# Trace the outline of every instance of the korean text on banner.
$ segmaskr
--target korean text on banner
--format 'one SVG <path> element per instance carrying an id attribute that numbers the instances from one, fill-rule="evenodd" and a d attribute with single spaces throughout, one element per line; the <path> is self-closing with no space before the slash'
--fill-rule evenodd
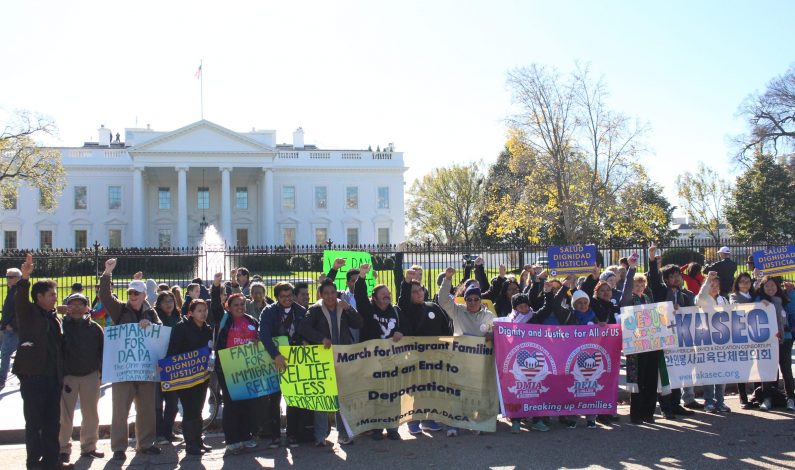
<path id="1" fill-rule="evenodd" d="M 597 264 L 596 249 L 595 245 L 574 245 L 570 246 L 553 246 L 548 248 L 548 269 L 553 276 L 564 275 L 580 275 L 590 273 L 593 268 Z"/>
<path id="2" fill-rule="evenodd" d="M 508 418 L 519 418 L 531 416 L 612 414 L 617 411 L 621 343 L 621 332 L 618 325 L 556 326 L 504 323 L 495 323 L 494 335 L 498 382 L 503 412 Z"/>
<path id="3" fill-rule="evenodd" d="M 390 339 L 368 341 L 351 345 L 333 347 L 338 381 L 340 409 L 354 435 L 368 430 L 395 427 L 410 421 L 430 419 L 456 427 L 491 432 L 496 430 L 497 404 L 493 349 L 482 337 L 404 337 L 398 343 Z"/>
<path id="4" fill-rule="evenodd" d="M 346 264 L 338 271 L 334 280 L 338 290 L 342 291 L 346 290 L 346 274 L 348 270 L 353 268 L 357 269 L 363 264 L 370 264 L 372 267 L 372 258 L 370 253 L 357 251 L 324 250 L 323 257 L 323 273 L 328 273 L 331 269 L 335 259 L 342 258 L 346 260 Z M 372 268 L 365 277 L 368 291 L 368 295 L 371 295 L 376 282 Z"/>
<path id="5" fill-rule="evenodd" d="M 775 247 L 764 250 L 757 251 L 753 253 L 754 265 L 757 269 L 761 270 L 764 275 L 781 275 L 795 272 L 795 245 L 783 246 Z"/>
<path id="6" fill-rule="evenodd" d="M 698 307 L 679 308 L 676 312 L 677 347 L 664 352 L 671 388 L 731 383 L 768 382 L 777 380 L 779 349 L 777 321 L 774 305 L 750 304 L 736 304 L 719 307 L 706 311 Z"/>
<path id="7" fill-rule="evenodd" d="M 283 346 L 279 347 L 280 354 L 287 359 L 287 366 L 279 375 L 280 388 L 287 406 L 318 411 L 339 411 L 339 404 L 333 354 L 332 349 L 319 345 L 311 346 Z"/>
<path id="8" fill-rule="evenodd" d="M 159 377 L 157 370 L 158 360 L 164 357 L 167 351 L 171 331 L 171 327 L 153 324 L 144 329 L 135 322 L 105 327 L 104 338 L 102 376 L 102 383 L 110 383 L 132 381 L 142 381 L 159 382 Z"/>
<path id="9" fill-rule="evenodd" d="M 196 350 L 187 352 L 167 357 L 158 361 L 162 391 L 173 391 L 190 388 L 209 379 L 210 372 L 208 367 L 210 358 L 210 350 L 207 346 Z"/>
<path id="10" fill-rule="evenodd" d="M 675 324 L 674 311 L 672 302 L 657 303 L 629 306 L 621 308 L 620 323 L 622 328 L 623 354 L 628 355 L 671 348 L 676 346 L 677 336 L 675 330 Z"/>
<path id="11" fill-rule="evenodd" d="M 218 354 L 227 388 L 233 401 L 255 398 L 271 394 L 279 391 L 279 381 L 277 369 L 272 359 L 260 341 L 254 342 L 219 350 Z"/>

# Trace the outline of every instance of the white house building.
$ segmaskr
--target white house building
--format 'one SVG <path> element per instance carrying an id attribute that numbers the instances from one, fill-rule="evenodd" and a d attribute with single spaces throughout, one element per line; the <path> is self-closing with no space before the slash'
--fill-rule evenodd
<path id="1" fill-rule="evenodd" d="M 377 244 L 399 243 L 404 240 L 404 168 L 402 152 L 395 152 L 391 144 L 382 151 L 320 149 L 304 143 L 303 129 L 295 130 L 292 144 L 277 144 L 275 130 L 232 131 L 204 119 L 169 133 L 137 128 L 126 128 L 123 137 L 102 126 L 99 130 L 99 140 L 79 147 L 59 148 L 68 181 L 56 209 L 52 213 L 39 209 L 37 190 L 21 187 L 16 200 L 6 201 L 0 211 L 0 228 L 4 236 L 4 248 L 86 248 L 96 242 L 109 247 L 195 246 L 201 241 L 204 224 L 215 226 L 227 245 L 324 245 L 329 238 L 336 244 Z"/>

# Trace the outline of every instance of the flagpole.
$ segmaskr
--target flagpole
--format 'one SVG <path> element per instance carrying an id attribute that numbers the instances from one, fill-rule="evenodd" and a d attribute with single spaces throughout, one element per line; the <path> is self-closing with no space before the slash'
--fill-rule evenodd
<path id="1" fill-rule="evenodd" d="M 200 60 L 200 69 L 199 67 L 200 73 L 199 77 L 200 79 L 200 98 L 201 114 L 201 118 L 203 121 L 203 62 L 204 61 Z"/>

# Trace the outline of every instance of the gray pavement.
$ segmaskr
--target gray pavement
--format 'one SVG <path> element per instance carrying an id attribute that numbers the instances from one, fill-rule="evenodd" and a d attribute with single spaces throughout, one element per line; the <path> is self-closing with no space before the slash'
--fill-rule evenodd
<path id="1" fill-rule="evenodd" d="M 526 430 L 516 436 L 509 432 L 509 423 L 500 420 L 497 433 L 478 436 L 462 431 L 459 437 L 447 438 L 441 433 L 410 436 L 404 426 L 400 429 L 403 441 L 373 441 L 367 436 L 359 436 L 353 446 L 319 448 L 304 446 L 294 449 L 257 449 L 237 456 L 224 456 L 222 436 L 214 434 L 207 441 L 216 449 L 200 459 L 185 456 L 183 445 L 166 446 L 161 456 L 136 456 L 131 450 L 123 466 L 110 460 L 109 441 L 101 440 L 99 450 L 106 451 L 106 458 L 91 461 L 73 458 L 77 469 L 113 469 L 122 468 L 149 469 L 210 469 L 242 470 L 260 468 L 336 469 L 341 468 L 385 469 L 450 468 L 475 469 L 579 468 L 674 469 L 701 469 L 760 468 L 795 469 L 795 414 L 780 410 L 768 412 L 741 410 L 735 396 L 727 398 L 727 404 L 735 411 L 724 415 L 698 414 L 678 421 L 658 420 L 655 424 L 636 426 L 628 423 L 628 406 L 620 407 L 621 421 L 612 426 L 601 426 L 593 431 L 581 425 L 575 430 L 564 429 L 555 423 L 547 434 Z M 0 446 L 0 469 L 24 468 L 25 449 L 22 445 Z M 330 441 L 337 441 L 333 432 Z"/>

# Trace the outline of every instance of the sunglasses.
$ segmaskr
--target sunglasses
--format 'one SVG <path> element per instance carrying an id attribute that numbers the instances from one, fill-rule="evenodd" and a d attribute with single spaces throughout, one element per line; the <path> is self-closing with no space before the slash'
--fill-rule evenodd
<path id="1" fill-rule="evenodd" d="M 476 302 L 481 301 L 481 298 L 468 298 L 464 300 L 469 303 L 470 302 Z"/>

